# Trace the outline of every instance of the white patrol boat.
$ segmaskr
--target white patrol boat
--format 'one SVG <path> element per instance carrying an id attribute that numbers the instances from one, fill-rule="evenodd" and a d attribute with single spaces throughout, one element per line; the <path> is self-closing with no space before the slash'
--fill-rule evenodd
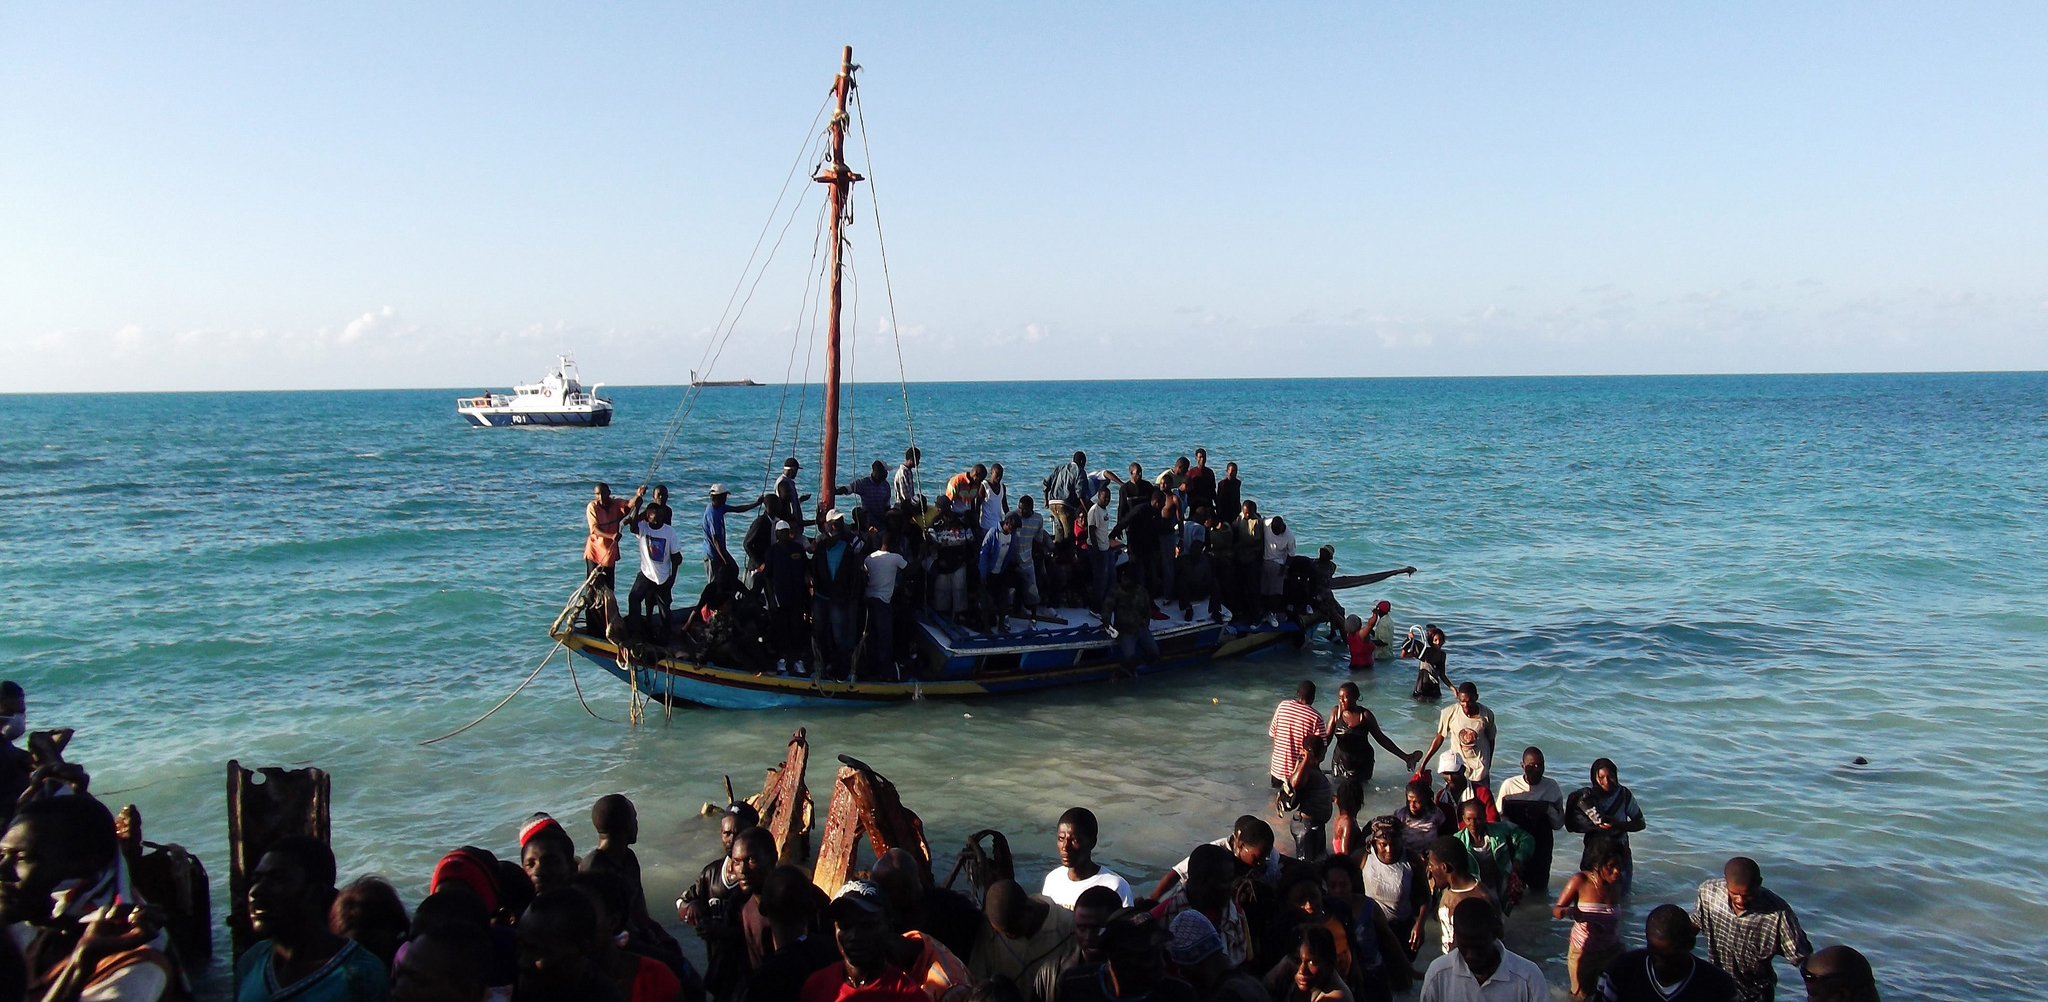
<path id="1" fill-rule="evenodd" d="M 510 394 L 487 391 L 479 396 L 458 398 L 458 413 L 478 427 L 533 426 L 605 427 L 610 424 L 613 414 L 612 402 L 596 395 L 602 384 L 582 385 L 572 355 L 562 354 L 547 375 L 537 383 L 516 385 Z"/>

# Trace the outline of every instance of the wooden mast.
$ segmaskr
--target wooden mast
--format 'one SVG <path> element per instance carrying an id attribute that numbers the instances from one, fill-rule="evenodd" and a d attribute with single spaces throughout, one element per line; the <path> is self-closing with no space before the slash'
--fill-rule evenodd
<path id="1" fill-rule="evenodd" d="M 848 123 L 847 104 L 854 70 L 850 45 L 843 49 L 842 66 L 834 86 L 836 109 L 829 126 L 829 161 L 813 176 L 816 182 L 830 184 L 831 233 L 828 335 L 821 466 L 821 501 L 831 503 L 836 491 L 841 370 L 840 366 L 843 253 L 844 244 L 843 227 L 848 217 L 851 185 L 864 178 L 850 170 L 845 161 L 844 148 Z"/>

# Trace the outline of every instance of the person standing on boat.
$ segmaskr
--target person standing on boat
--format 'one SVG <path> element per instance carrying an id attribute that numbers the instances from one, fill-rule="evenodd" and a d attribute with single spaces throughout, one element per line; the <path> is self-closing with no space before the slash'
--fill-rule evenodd
<path id="1" fill-rule="evenodd" d="M 1212 618 L 1219 623 L 1224 620 L 1227 608 L 1235 608 L 1238 601 L 1237 567 L 1236 558 L 1239 528 L 1235 510 L 1218 510 L 1211 513 L 1208 526 L 1208 559 L 1214 582 L 1211 595 Z"/>
<path id="2" fill-rule="evenodd" d="M 1110 514 L 1110 490 L 1104 486 L 1095 493 L 1095 503 L 1087 509 L 1085 517 L 1086 539 L 1093 564 L 1093 584 L 1089 594 L 1090 604 L 1098 610 L 1106 611 L 1106 603 L 1115 573 L 1118 544 L 1110 532 L 1115 521 Z"/>
<path id="3" fill-rule="evenodd" d="M 1235 565 L 1237 592 L 1237 608 L 1233 610 L 1238 616 L 1253 620 L 1263 615 L 1260 601 L 1265 545 L 1266 525 L 1259 515 L 1256 501 L 1243 501 L 1237 523 Z"/>
<path id="4" fill-rule="evenodd" d="M 836 509 L 830 509 L 823 515 L 824 528 L 814 546 L 811 578 L 813 586 L 813 631 L 821 651 L 837 672 L 849 673 L 857 636 L 856 622 L 864 589 L 863 559 L 858 541 L 848 531 L 843 514 Z"/>
<path id="5" fill-rule="evenodd" d="M 953 511 L 941 507 L 936 520 L 927 532 L 931 555 L 929 570 L 932 586 L 930 605 L 934 611 L 955 615 L 967 611 L 967 583 L 968 566 L 975 556 L 973 535 Z"/>
<path id="6" fill-rule="evenodd" d="M 1110 530 L 1111 538 L 1124 538 L 1130 558 L 1130 565 L 1137 569 L 1148 590 L 1158 590 L 1161 585 L 1159 569 L 1160 531 L 1162 525 L 1158 496 L 1148 493 L 1133 503 L 1128 486 L 1124 494 L 1125 507 L 1121 509 L 1116 523 Z M 1132 484 L 1150 490 L 1150 486 L 1134 475 Z M 1135 472 L 1138 464 L 1132 464 Z"/>
<path id="7" fill-rule="evenodd" d="M 980 531 L 984 536 L 998 527 L 1011 510 L 1005 477 L 1005 469 L 1001 463 L 993 463 L 988 468 L 986 477 L 980 485 L 979 498 L 979 519 Z"/>
<path id="8" fill-rule="evenodd" d="M 723 484 L 713 484 L 709 492 L 709 501 L 702 517 L 703 557 L 707 584 L 724 580 L 730 586 L 736 585 L 739 579 L 739 565 L 729 551 L 726 536 L 726 518 L 728 514 L 746 511 L 760 506 L 766 498 L 735 507 L 728 504 L 729 493 Z"/>
<path id="9" fill-rule="evenodd" d="M 882 461 L 876 459 L 871 465 L 869 474 L 835 490 L 835 495 L 857 495 L 860 499 L 860 507 L 857 511 L 861 524 L 857 527 L 863 530 L 884 525 L 891 500 L 891 488 L 888 469 Z"/>
<path id="10" fill-rule="evenodd" d="M 620 545 L 622 526 L 629 514 L 637 508 L 645 492 L 645 487 L 638 488 L 630 500 L 622 500 L 614 497 L 607 482 L 596 482 L 593 492 L 593 498 L 586 507 L 586 520 L 588 531 L 584 553 L 586 576 L 593 596 L 604 593 L 612 594 L 615 605 L 615 568 L 621 557 Z"/>
<path id="11" fill-rule="evenodd" d="M 1036 511 L 1032 496 L 1027 494 L 1019 497 L 1015 514 L 1019 520 L 1016 534 L 1021 551 L 1019 568 L 1025 603 L 1034 610 L 1041 604 L 1044 596 L 1039 587 L 1038 562 L 1050 551 L 1050 542 L 1045 532 L 1043 515 Z"/>
<path id="12" fill-rule="evenodd" d="M 1237 462 L 1226 463 L 1223 476 L 1216 481 L 1215 492 L 1215 506 L 1220 518 L 1235 518 L 1241 510 L 1243 501 L 1242 492 L 1242 482 L 1239 477 Z"/>
<path id="13" fill-rule="evenodd" d="M 1216 491 L 1217 484 L 1215 472 L 1207 467 L 1207 454 L 1205 448 L 1196 448 L 1193 462 L 1185 471 L 1181 485 L 1187 510 L 1193 514 L 1215 508 L 1217 502 Z"/>
<path id="14" fill-rule="evenodd" d="M 895 676 L 894 617 L 893 603 L 899 573 L 908 565 L 907 558 L 890 550 L 890 534 L 879 528 L 868 529 L 870 548 L 864 560 L 866 579 L 864 598 L 867 614 L 865 647 L 870 665 L 878 678 L 890 678 Z"/>
<path id="15" fill-rule="evenodd" d="M 1214 580 L 1210 568 L 1208 548 L 1208 523 L 1213 522 L 1213 517 L 1205 510 L 1196 515 L 1186 518 L 1176 531 L 1174 541 L 1174 568 L 1172 597 L 1181 603 L 1184 621 L 1192 621 L 1195 604 L 1205 598 L 1212 598 Z M 1212 616 L 1217 606 L 1212 600 Z"/>
<path id="16" fill-rule="evenodd" d="M 1282 517 L 1274 517 L 1268 522 L 1263 541 L 1263 563 L 1260 581 L 1261 603 L 1270 611 L 1280 607 L 1289 562 L 1297 553 L 1297 540 Z"/>
<path id="17" fill-rule="evenodd" d="M 1017 515 L 1011 514 L 1004 517 L 995 528 L 985 533 L 978 553 L 978 567 L 987 611 L 1000 632 L 1007 632 L 1009 615 L 1022 593 L 1022 566 L 1029 556 L 1020 543 Z"/>
<path id="18" fill-rule="evenodd" d="M 903 462 L 894 472 L 890 486 L 890 504 L 892 508 L 914 501 L 918 497 L 916 472 L 921 460 L 921 451 L 914 447 L 906 449 Z"/>
<path id="19" fill-rule="evenodd" d="M 769 601 L 769 645 L 778 659 L 778 669 L 786 669 L 792 660 L 800 667 L 809 653 L 804 618 L 810 604 L 810 556 L 807 546 L 788 522 L 778 521 L 774 523 L 775 541 L 768 548 L 765 559 L 767 590 Z"/>
<path id="20" fill-rule="evenodd" d="M 655 607 L 660 607 L 665 624 L 670 612 L 667 588 L 682 558 L 678 550 L 675 530 L 667 521 L 668 515 L 666 507 L 648 506 L 643 517 L 627 526 L 637 536 L 639 547 L 639 570 L 629 594 L 628 617 L 652 616 Z"/>
<path id="21" fill-rule="evenodd" d="M 1042 482 L 1043 496 L 1058 533 L 1063 538 L 1073 538 L 1073 523 L 1084 516 L 1088 500 L 1092 495 L 1087 492 L 1086 454 L 1077 450 L 1069 462 L 1054 469 Z"/>
<path id="22" fill-rule="evenodd" d="M 1125 518 L 1135 508 L 1148 503 L 1156 488 L 1143 477 L 1141 464 L 1133 462 L 1128 465 L 1128 479 L 1118 481 L 1122 485 L 1119 494 L 1117 513 L 1119 519 Z"/>

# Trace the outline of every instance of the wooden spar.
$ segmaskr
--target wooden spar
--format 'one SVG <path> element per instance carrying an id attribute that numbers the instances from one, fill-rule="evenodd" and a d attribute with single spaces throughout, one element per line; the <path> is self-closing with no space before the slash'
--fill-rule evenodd
<path id="1" fill-rule="evenodd" d="M 821 484 L 820 498 L 828 503 L 835 497 L 841 374 L 841 320 L 844 224 L 848 216 L 851 184 L 864 179 L 845 164 L 844 147 L 848 121 L 847 107 L 854 69 L 850 45 L 844 48 L 841 69 L 834 86 L 836 109 L 829 126 L 830 161 L 813 176 L 815 182 L 830 184 L 831 234 L 829 304 L 825 399 L 822 435 Z"/>

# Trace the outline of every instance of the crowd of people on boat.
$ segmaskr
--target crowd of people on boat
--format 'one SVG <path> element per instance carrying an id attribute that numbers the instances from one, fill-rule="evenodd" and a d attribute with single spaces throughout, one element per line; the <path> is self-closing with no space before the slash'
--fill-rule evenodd
<path id="1" fill-rule="evenodd" d="M 543 812 L 525 819 L 510 854 L 464 845 L 444 854 L 424 881 L 429 892 L 408 910 L 394 885 L 374 875 L 343 882 L 327 842 L 305 834 L 272 838 L 252 857 L 230 990 L 236 1002 L 1286 1002 L 1372 1002 L 1417 989 L 1422 1002 L 1537 1001 L 1552 997 L 1541 969 L 1502 944 L 1504 915 L 1549 903 L 1552 919 L 1570 924 L 1566 986 L 1573 998 L 1622 1002 L 1772 1002 L 1780 959 L 1797 971 L 1811 1002 L 1869 1002 L 1879 997 L 1869 961 L 1847 945 L 1814 950 L 1791 906 L 1768 887 L 1756 860 L 1735 856 L 1690 901 L 1650 907 L 1639 948 L 1619 923 L 1635 872 L 1630 838 L 1648 819 L 1610 758 L 1591 762 L 1586 785 L 1566 794 L 1533 745 L 1503 782 L 1492 767 L 1502 727 L 1470 680 L 1458 684 L 1432 735 L 1404 750 L 1344 682 L 1326 717 L 1308 680 L 1273 711 L 1267 812 L 1242 815 L 1220 838 L 1196 845 L 1148 887 L 1094 859 L 1103 831 L 1093 810 L 1074 806 L 1049 825 L 1057 865 L 1041 876 L 1017 871 L 1005 842 L 986 854 L 975 835 L 965 885 L 937 877 L 929 854 L 895 845 L 828 891 L 746 801 L 718 811 L 719 852 L 675 900 L 676 914 L 705 947 L 701 970 L 654 914 L 635 847 L 641 836 L 636 805 L 621 793 L 599 798 L 588 813 L 596 843 L 581 853 L 566 824 Z M 92 794 L 90 774 L 60 754 L 69 732 L 36 732 L 23 750 L 27 700 L 17 684 L 0 681 L 0 922 L 0 1002 L 191 999 L 191 963 L 212 949 L 204 870 L 189 860 L 185 884 L 150 882 L 134 805 L 116 814 Z M 1401 805 L 1388 815 L 1364 814 L 1377 746 L 1396 758 L 1406 779 Z M 1552 880 L 1556 832 L 1583 838 L 1571 875 Z M 1294 841 L 1285 853 L 1268 818 L 1279 818 Z"/>
<path id="2" fill-rule="evenodd" d="M 599 482 L 587 507 L 585 626 L 736 668 L 819 677 L 894 680 L 930 676 L 909 636 L 926 611 L 964 628 L 992 634 L 1072 624 L 1058 610 L 1086 610 L 1114 633 L 1119 655 L 1128 668 L 1158 658 L 1154 621 L 1317 626 L 1392 643 L 1391 622 L 1348 622 L 1329 585 L 1338 571 L 1332 546 L 1306 557 L 1284 516 L 1268 516 L 1246 493 L 1235 462 L 1213 471 L 1203 448 L 1148 478 L 1141 464 L 1093 469 L 1080 451 L 1041 479 L 1039 493 L 1014 492 L 1001 462 L 979 463 L 949 476 L 935 499 L 919 492 L 920 451 L 912 446 L 894 471 L 877 459 L 866 474 L 816 502 L 796 486 L 802 464 L 789 457 L 768 492 L 740 503 L 723 483 L 710 485 L 697 539 L 705 583 L 696 603 L 678 614 L 673 591 L 688 545 L 665 484 L 621 498 Z M 627 537 L 635 541 L 639 559 L 622 614 L 617 609 L 616 572 Z M 727 520 L 758 511 L 734 546 Z"/>

